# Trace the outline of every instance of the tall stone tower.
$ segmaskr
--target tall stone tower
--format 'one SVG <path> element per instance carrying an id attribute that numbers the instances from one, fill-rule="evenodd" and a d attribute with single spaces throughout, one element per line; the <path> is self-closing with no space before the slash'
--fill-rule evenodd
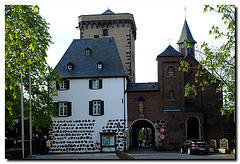
<path id="1" fill-rule="evenodd" d="M 135 82 L 135 49 L 136 31 L 136 27 L 133 15 L 128 13 L 122 13 L 116 14 L 110 10 L 109 9 L 104 12 L 104 13 L 96 15 L 82 15 L 78 17 L 78 21 L 80 32 L 80 39 L 99 38 L 114 37 L 119 53 L 123 66 L 130 79 L 131 82 Z"/>

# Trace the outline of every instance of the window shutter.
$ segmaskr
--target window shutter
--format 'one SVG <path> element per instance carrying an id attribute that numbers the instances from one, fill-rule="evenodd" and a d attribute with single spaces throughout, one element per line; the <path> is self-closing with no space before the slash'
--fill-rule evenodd
<path id="1" fill-rule="evenodd" d="M 102 79 L 100 79 L 99 82 L 99 89 L 103 88 L 102 87 Z"/>
<path id="2" fill-rule="evenodd" d="M 104 101 L 101 101 L 101 115 L 104 115 Z"/>
<path id="3" fill-rule="evenodd" d="M 89 80 L 89 89 L 92 89 L 92 80 Z"/>
<path id="4" fill-rule="evenodd" d="M 66 79 L 66 90 L 70 89 L 70 85 L 68 84 L 70 84 L 68 79 L 67 81 Z"/>
<path id="5" fill-rule="evenodd" d="M 72 116 L 72 107 L 71 102 L 68 102 L 67 107 L 67 111 L 68 109 L 67 113 L 68 111 L 67 116 Z"/>
<path id="6" fill-rule="evenodd" d="M 57 102 L 53 103 L 55 104 L 57 110 L 56 111 L 56 115 L 59 116 L 59 103 Z"/>
<path id="7" fill-rule="evenodd" d="M 93 115 L 93 102 L 91 101 L 89 101 L 89 115 Z"/>

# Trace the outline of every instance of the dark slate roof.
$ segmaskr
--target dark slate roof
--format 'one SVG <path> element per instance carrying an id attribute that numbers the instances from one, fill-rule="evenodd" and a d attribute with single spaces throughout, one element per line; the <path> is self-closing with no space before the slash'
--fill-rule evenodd
<path id="1" fill-rule="evenodd" d="M 186 20 L 185 20 L 181 35 L 179 41 L 178 40 L 177 44 L 183 43 L 185 39 L 186 39 L 193 43 L 197 43 L 193 38 L 190 30 Z"/>
<path id="2" fill-rule="evenodd" d="M 184 110 L 189 111 L 203 111 L 203 109 L 198 106 L 195 102 L 187 102 L 185 103 L 185 107 L 186 109 Z"/>
<path id="3" fill-rule="evenodd" d="M 116 14 L 109 9 L 107 10 L 106 11 L 102 13 L 102 15 L 107 14 Z"/>
<path id="4" fill-rule="evenodd" d="M 171 45 L 169 45 L 164 52 L 163 52 L 156 57 L 184 57 L 184 54 L 180 53 L 174 49 Z"/>
<path id="5" fill-rule="evenodd" d="M 157 91 L 159 90 L 158 83 L 159 82 L 155 82 L 151 83 L 132 83 L 128 84 L 127 92 L 134 92 L 149 91 Z"/>
<path id="6" fill-rule="evenodd" d="M 73 41 L 55 68 L 56 71 L 58 71 L 61 78 L 82 78 L 105 77 L 126 77 L 127 75 L 124 70 L 118 51 L 114 38 L 98 38 L 94 39 L 74 39 Z M 97 63 L 102 61 L 103 65 L 103 70 L 97 70 Z M 68 70 L 66 69 L 69 62 L 73 63 L 73 70 Z M 88 47 L 91 51 L 91 55 L 85 55 L 85 51 Z"/>

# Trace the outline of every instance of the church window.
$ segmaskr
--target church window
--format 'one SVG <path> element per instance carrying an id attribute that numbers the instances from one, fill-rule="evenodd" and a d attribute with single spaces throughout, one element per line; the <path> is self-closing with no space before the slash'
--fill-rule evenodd
<path id="1" fill-rule="evenodd" d="M 89 115 L 97 116 L 104 115 L 104 101 L 98 100 L 92 100 L 94 101 L 89 101 Z"/>
<path id="2" fill-rule="evenodd" d="M 169 94 L 169 99 L 170 101 L 174 101 L 175 100 L 175 96 L 174 91 L 170 91 Z"/>
<path id="3" fill-rule="evenodd" d="M 188 72 L 185 74 L 190 75 L 193 73 L 193 67 L 191 63 L 190 63 L 188 67 Z"/>
<path id="4" fill-rule="evenodd" d="M 64 117 L 71 116 L 71 109 L 72 111 L 71 106 L 71 102 L 57 102 L 59 103 L 55 103 L 57 104 L 57 108 L 58 110 L 57 115 L 60 117 Z"/>
<path id="5" fill-rule="evenodd" d="M 89 80 L 89 89 L 101 89 L 102 87 L 102 79 L 91 79 L 93 80 Z"/>
<path id="6" fill-rule="evenodd" d="M 108 29 L 103 29 L 103 36 L 108 36 Z"/>
<path id="7" fill-rule="evenodd" d="M 173 67 L 169 67 L 168 70 L 168 77 L 174 77 L 174 68 Z"/>
<path id="8" fill-rule="evenodd" d="M 140 97 L 138 100 L 138 102 L 143 103 L 145 101 L 143 97 Z"/>

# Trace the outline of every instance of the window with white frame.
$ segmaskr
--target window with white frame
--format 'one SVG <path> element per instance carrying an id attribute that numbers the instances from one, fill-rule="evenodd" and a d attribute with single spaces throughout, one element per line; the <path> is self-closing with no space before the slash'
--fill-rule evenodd
<path id="1" fill-rule="evenodd" d="M 92 89 L 98 89 L 99 87 L 99 80 L 92 80 Z"/>
<path id="2" fill-rule="evenodd" d="M 91 100 L 93 101 L 89 101 L 89 115 L 95 116 L 99 116 L 104 115 L 104 101 L 100 100 Z"/>
<path id="3" fill-rule="evenodd" d="M 93 80 L 89 80 L 89 89 L 101 89 L 102 87 L 102 79 L 91 79 Z"/>
<path id="4" fill-rule="evenodd" d="M 93 115 L 101 115 L 101 101 L 93 101 Z"/>
<path id="5" fill-rule="evenodd" d="M 58 104 L 58 116 L 67 116 L 68 112 L 68 106 L 67 102 L 62 102 Z"/>
<path id="6" fill-rule="evenodd" d="M 66 81 L 62 81 L 62 83 L 59 87 L 60 90 L 65 90 L 67 87 L 67 82 Z"/>

